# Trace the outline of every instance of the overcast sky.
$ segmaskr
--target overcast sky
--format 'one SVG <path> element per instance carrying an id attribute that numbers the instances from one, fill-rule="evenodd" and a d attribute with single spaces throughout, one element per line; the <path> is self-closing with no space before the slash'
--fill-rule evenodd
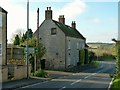
<path id="1" fill-rule="evenodd" d="M 29 27 L 33 30 L 33 32 L 36 30 L 37 26 L 37 8 L 39 8 L 40 12 L 40 24 L 42 23 L 45 18 L 45 13 L 46 7 L 51 7 L 53 11 L 53 18 L 54 20 L 58 20 L 59 15 L 65 15 L 65 22 L 66 24 L 71 26 L 71 22 L 74 21 L 76 21 L 77 29 L 78 29 L 80 33 L 82 33 L 85 38 L 86 36 L 86 41 L 89 42 L 107 42 L 107 43 L 111 42 L 112 37 L 117 39 L 118 33 L 118 0 L 43 0 L 29 0 L 30 2 L 30 23 Z M 22 33 L 26 31 L 27 29 L 27 6 L 27 0 L 0 0 L 0 6 L 6 10 L 8 11 L 8 23 L 7 21 L 8 28 L 8 35 L 7 33 L 8 38 L 8 42 L 12 42 L 11 41 L 15 34 L 22 32 L 20 33 Z"/>

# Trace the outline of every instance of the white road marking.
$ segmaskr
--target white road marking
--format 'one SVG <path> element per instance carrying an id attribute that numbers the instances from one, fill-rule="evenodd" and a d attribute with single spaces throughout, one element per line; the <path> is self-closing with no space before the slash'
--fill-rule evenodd
<path id="1" fill-rule="evenodd" d="M 35 83 L 37 84 L 28 85 L 20 88 L 27 88 L 28 87 L 37 85 L 47 83 L 49 81 L 45 81 L 46 82 Z M 103 70 L 101 70 L 96 73 L 94 73 L 83 78 L 86 79 L 92 76 L 93 75 L 95 75 L 101 72 Z M 70 84 L 72 85 L 81 81 L 83 79 L 80 79 L 76 81 Z M 60 90 L 61 90 L 67 87 L 65 86 L 59 89 Z M 111 81 L 109 86 L 108 89 L 109 89 L 112 83 L 112 81 Z M 103 64 L 102 64 L 100 68 L 104 67 L 103 66 Z M 76 75 L 74 72 L 72 75 Z M 101 63 L 102 63 L 102 62 L 101 61 Z"/>
<path id="2" fill-rule="evenodd" d="M 90 77 L 91 75 L 87 76 L 83 79 L 86 79 Z"/>
<path id="3" fill-rule="evenodd" d="M 30 85 L 28 85 L 20 88 L 26 88 L 32 86 L 38 85 L 41 84 L 49 82 L 47 81 L 43 82 L 37 83 Z"/>
<path id="4" fill-rule="evenodd" d="M 63 87 L 58 90 L 61 90 L 65 88 L 67 87 L 65 86 L 63 86 Z"/>
<path id="5" fill-rule="evenodd" d="M 91 75 L 96 75 L 98 73 L 94 73 Z"/>
<path id="6" fill-rule="evenodd" d="M 79 79 L 81 80 L 78 80 L 70 84 L 72 85 L 81 81 L 83 79 Z"/>
<path id="7" fill-rule="evenodd" d="M 110 90 L 112 83 L 114 78 L 113 77 L 109 85 L 108 90 Z"/>
<path id="8" fill-rule="evenodd" d="M 71 75 L 76 75 L 74 73 Z"/>

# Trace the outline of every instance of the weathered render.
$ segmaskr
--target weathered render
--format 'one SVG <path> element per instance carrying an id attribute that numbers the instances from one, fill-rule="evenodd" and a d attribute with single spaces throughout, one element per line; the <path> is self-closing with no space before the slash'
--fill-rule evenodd
<path id="1" fill-rule="evenodd" d="M 51 7 L 47 7 L 47 10 L 45 12 L 45 19 L 41 25 L 39 26 L 38 30 L 35 31 L 34 35 L 37 37 L 39 37 L 40 42 L 45 46 L 47 51 L 43 58 L 44 60 L 45 58 L 45 68 L 48 69 L 66 69 L 70 67 L 71 66 L 76 66 L 79 61 L 79 51 L 83 49 L 85 49 L 86 44 L 86 39 L 78 32 L 76 28 L 76 24 L 74 20 L 71 25 L 72 26 L 65 25 L 65 20 L 64 15 L 60 15 L 58 21 L 53 20 L 52 17 L 52 12 Z M 37 36 L 38 34 L 39 36 Z"/>
<path id="2" fill-rule="evenodd" d="M 44 57 L 46 59 L 45 63 L 46 61 L 46 68 L 54 68 L 58 69 L 62 68 L 60 69 L 66 68 L 64 67 L 65 63 L 65 35 L 55 24 L 52 20 L 45 20 L 42 24 L 40 28 L 38 29 L 40 30 L 39 33 L 39 37 L 43 44 L 46 48 L 47 52 Z M 51 28 L 56 28 L 57 32 L 55 35 L 51 35 Z"/>

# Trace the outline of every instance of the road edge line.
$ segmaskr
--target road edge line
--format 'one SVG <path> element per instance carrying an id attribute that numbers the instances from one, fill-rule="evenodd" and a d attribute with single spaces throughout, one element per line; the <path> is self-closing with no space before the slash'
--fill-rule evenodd
<path id="1" fill-rule="evenodd" d="M 112 78 L 111 83 L 110 81 L 109 86 L 107 90 L 110 90 L 113 83 L 114 78 Z"/>
<path id="2" fill-rule="evenodd" d="M 26 88 L 32 86 L 34 86 L 40 84 L 47 83 L 49 81 L 42 81 L 44 82 L 40 82 L 28 85 L 21 87 L 19 88 Z"/>

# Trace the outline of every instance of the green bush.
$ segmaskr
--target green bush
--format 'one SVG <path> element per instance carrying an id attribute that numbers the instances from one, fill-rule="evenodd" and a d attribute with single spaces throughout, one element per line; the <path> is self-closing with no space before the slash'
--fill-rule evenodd
<path id="1" fill-rule="evenodd" d="M 97 68 L 98 66 L 99 68 L 100 63 L 94 60 L 91 62 L 91 63 L 93 67 Z"/>
<path id="2" fill-rule="evenodd" d="M 89 53 L 89 63 L 90 63 L 94 62 L 92 61 L 95 60 L 95 53 L 92 51 L 87 52 Z"/>
<path id="3" fill-rule="evenodd" d="M 112 88 L 120 88 L 120 77 L 118 78 L 116 78 L 113 82 Z"/>
<path id="4" fill-rule="evenodd" d="M 46 72 L 42 70 L 40 71 L 36 71 L 34 74 L 34 76 L 41 77 L 45 77 L 45 78 L 49 77 L 49 74 Z"/>
<path id="5" fill-rule="evenodd" d="M 85 52 L 84 49 L 79 51 L 80 57 L 80 64 L 83 65 L 84 65 L 85 56 Z"/>

